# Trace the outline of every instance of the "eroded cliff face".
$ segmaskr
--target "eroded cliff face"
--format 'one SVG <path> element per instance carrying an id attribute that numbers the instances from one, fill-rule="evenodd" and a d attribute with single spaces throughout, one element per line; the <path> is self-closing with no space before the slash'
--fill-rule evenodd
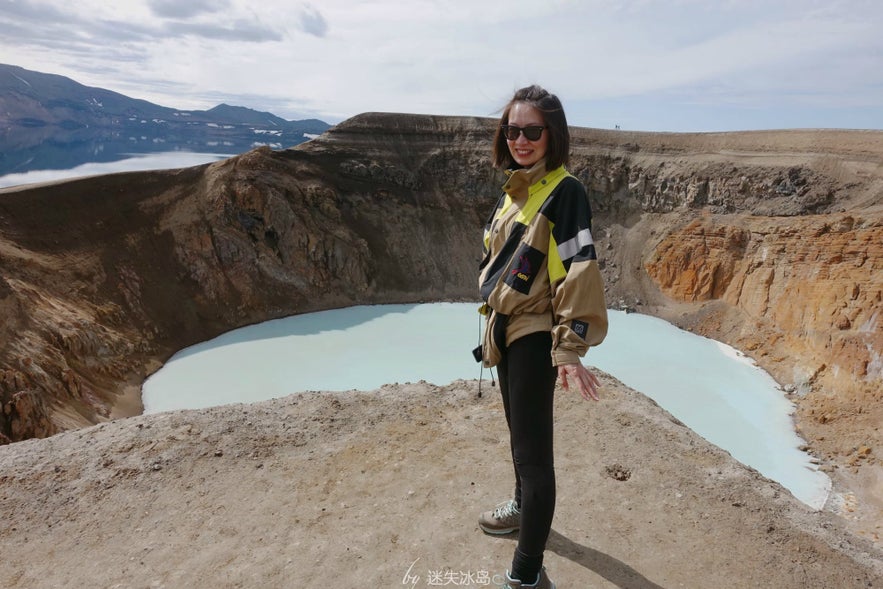
<path id="1" fill-rule="evenodd" d="M 474 299 L 480 229 L 497 196 L 502 177 L 489 166 L 491 119 L 367 114 L 345 122 L 318 139 L 284 152 L 257 150 L 223 162 L 179 171 L 122 174 L 0 192 L 0 433 L 13 441 L 139 412 L 139 383 L 176 350 L 239 326 L 276 317 L 351 304 Z M 570 170 L 588 185 L 596 217 L 595 228 L 611 305 L 633 306 L 747 351 L 790 391 L 799 408 L 799 424 L 817 452 L 841 461 L 879 466 L 883 335 L 883 250 L 883 132 L 801 131 L 706 134 L 635 133 L 575 128 Z"/>
<path id="2" fill-rule="evenodd" d="M 615 241 L 609 258 L 623 261 L 610 277 L 613 291 L 627 302 L 638 293 L 649 311 L 695 331 L 729 343 L 749 353 L 783 385 L 798 405 L 798 424 L 819 454 L 842 458 L 852 465 L 879 462 L 873 450 L 881 446 L 883 383 L 883 322 L 883 134 L 868 132 L 794 132 L 649 136 L 654 141 L 638 141 L 630 156 L 610 155 L 606 169 L 595 161 L 589 181 L 596 187 L 598 202 L 612 213 L 608 221 L 611 227 L 622 225 L 615 239 L 633 243 L 618 251 Z"/>
<path id="3" fill-rule="evenodd" d="M 643 310 L 746 351 L 779 381 L 797 405 L 797 425 L 815 453 L 854 472 L 856 466 L 876 465 L 869 481 L 879 480 L 883 389 L 883 325 L 880 320 L 883 277 L 883 134 L 878 132 L 789 131 L 698 135 L 652 134 L 626 141 L 629 154 L 610 147 L 582 146 L 595 166 L 587 178 L 596 189 L 596 201 L 611 214 L 605 220 L 613 243 L 607 254 L 611 302 L 641 300 Z"/>
<path id="4" fill-rule="evenodd" d="M 305 148 L 275 153 L 263 148 L 220 163 L 177 171 L 120 174 L 0 192 L 0 442 L 39 437 L 110 418 L 140 413 L 140 383 L 175 351 L 235 327 L 298 313 L 357 304 L 474 298 L 474 276 L 481 249 L 474 236 L 488 211 L 488 183 L 493 174 L 486 164 L 485 122 L 431 117 L 363 117 Z"/>

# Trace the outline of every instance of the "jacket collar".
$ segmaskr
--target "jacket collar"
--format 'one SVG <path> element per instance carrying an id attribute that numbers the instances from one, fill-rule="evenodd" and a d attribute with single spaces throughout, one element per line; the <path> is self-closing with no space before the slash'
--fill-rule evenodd
<path id="1" fill-rule="evenodd" d="M 503 186 L 503 190 L 512 197 L 514 201 L 523 202 L 529 197 L 529 188 L 547 174 L 546 161 L 544 157 L 530 168 L 524 168 L 512 170 L 506 170 L 506 174 L 510 177 Z"/>

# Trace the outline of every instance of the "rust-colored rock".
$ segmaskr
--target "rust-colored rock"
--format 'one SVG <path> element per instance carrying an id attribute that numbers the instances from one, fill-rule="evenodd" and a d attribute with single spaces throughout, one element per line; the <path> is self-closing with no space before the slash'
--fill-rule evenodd
<path id="1" fill-rule="evenodd" d="M 883 386 L 880 355 L 883 350 L 883 319 L 879 302 L 883 292 L 883 224 L 879 219 L 860 216 L 797 217 L 784 226 L 779 219 L 751 216 L 706 218 L 689 223 L 666 235 L 646 264 L 647 271 L 665 293 L 677 300 L 691 301 L 719 299 L 741 312 L 744 324 L 724 335 L 739 348 L 762 347 L 766 334 L 776 334 L 776 347 L 784 358 L 769 368 L 785 383 L 793 383 L 805 397 L 800 406 L 825 407 L 813 421 L 823 424 L 860 415 Z M 726 240 L 728 235 L 744 235 L 744 240 Z"/>
<path id="2" fill-rule="evenodd" d="M 28 390 L 15 392 L 3 405 L 3 413 L 10 425 L 9 433 L 3 432 L 2 437 L 9 441 L 18 441 L 34 437 L 46 437 L 56 433 L 60 430 L 54 423 L 47 405 L 47 399 L 37 391 Z"/>

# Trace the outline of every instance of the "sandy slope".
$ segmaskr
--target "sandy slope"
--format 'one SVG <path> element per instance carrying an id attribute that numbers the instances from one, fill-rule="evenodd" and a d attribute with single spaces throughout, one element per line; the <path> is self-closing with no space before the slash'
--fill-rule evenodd
<path id="1" fill-rule="evenodd" d="M 227 587 L 376 587 L 485 586 L 508 565 L 516 538 L 484 536 L 476 527 L 477 512 L 505 498 L 512 488 L 507 439 L 498 391 L 485 380 L 483 397 L 477 397 L 477 383 L 460 381 L 444 387 L 425 384 L 388 385 L 374 392 L 306 393 L 267 402 L 124 419 L 47 438 L 0 447 L 0 585 L 7 588 L 92 587 L 222 588 Z M 604 376 L 603 401 L 589 404 L 573 394 L 558 392 L 556 443 L 559 500 L 545 564 L 561 588 L 865 588 L 883 586 L 883 554 L 864 539 L 851 535 L 835 515 L 811 511 L 781 487 L 740 464 L 690 431 L 645 397 Z"/>

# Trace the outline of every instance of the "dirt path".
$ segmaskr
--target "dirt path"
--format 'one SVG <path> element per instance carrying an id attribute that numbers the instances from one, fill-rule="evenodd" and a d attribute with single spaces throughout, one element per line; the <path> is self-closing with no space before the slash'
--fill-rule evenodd
<path id="1" fill-rule="evenodd" d="M 266 402 L 124 419 L 43 439 L 0 447 L 0 551 L 0 585 L 10 589 L 64 587 L 143 588 L 312 587 L 488 587 L 509 564 L 516 537 L 489 537 L 476 526 L 477 512 L 506 498 L 512 487 L 507 438 L 498 391 L 485 382 L 479 399 L 476 382 L 459 381 L 444 387 L 425 384 L 390 385 L 373 392 L 307 393 Z M 740 464 L 690 431 L 645 397 L 604 376 L 603 401 L 591 404 L 559 390 L 556 402 L 556 447 L 558 504 L 545 564 L 560 588 L 854 588 L 883 587 L 883 554 L 870 543 L 849 533 L 833 514 L 813 512 L 781 487 Z"/>

